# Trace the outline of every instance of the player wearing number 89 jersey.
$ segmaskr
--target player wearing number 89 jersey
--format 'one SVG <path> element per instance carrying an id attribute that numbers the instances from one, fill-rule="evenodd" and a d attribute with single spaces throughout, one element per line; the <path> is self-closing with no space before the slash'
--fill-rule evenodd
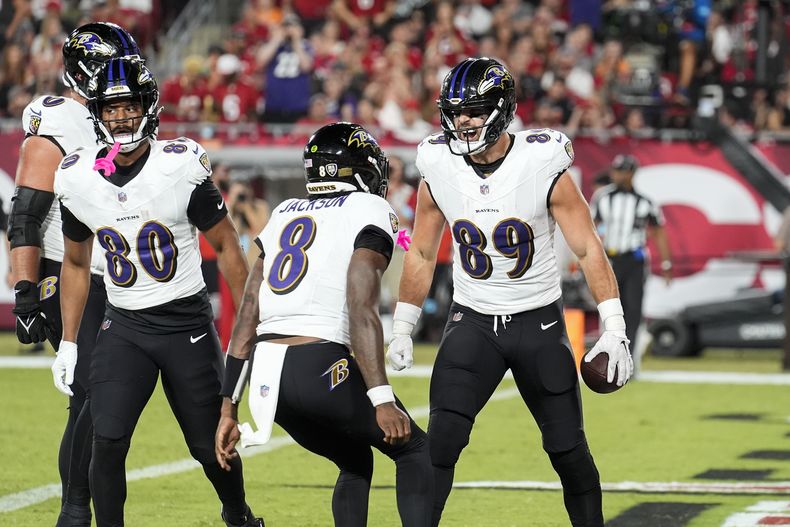
<path id="1" fill-rule="evenodd" d="M 573 527 L 603 527 L 600 480 L 583 431 L 579 384 L 562 317 L 560 279 L 553 249 L 554 227 L 558 224 L 580 263 L 607 329 L 588 357 L 607 352 L 612 376 L 617 365 L 620 386 L 630 377 L 631 366 L 623 317 L 613 274 L 591 220 L 590 210 L 567 171 L 573 160 L 573 149 L 566 135 L 551 129 L 528 130 L 512 134 L 506 132 L 515 112 L 514 78 L 503 64 L 488 58 L 469 58 L 456 65 L 445 78 L 438 103 L 444 133 L 426 138 L 418 148 L 416 164 L 423 177 L 419 190 L 412 246 L 406 255 L 387 358 L 395 369 L 412 365 L 411 331 L 416 323 L 431 282 L 439 240 L 446 222 L 454 238 L 454 300 L 433 370 L 430 391 L 431 412 L 428 430 L 436 487 L 432 524 L 438 525 L 452 486 L 455 466 L 468 441 L 476 415 L 488 401 L 507 370 L 511 370 L 520 393 L 542 432 L 543 445 L 563 485 L 565 505 Z"/>
<path id="2" fill-rule="evenodd" d="M 217 252 L 219 264 L 238 302 L 247 274 L 247 265 L 222 198 L 210 179 L 211 169 L 207 154 L 199 144 L 184 138 L 171 141 L 155 141 L 158 118 L 158 92 L 156 82 L 148 69 L 138 61 L 115 58 L 99 69 L 88 84 L 89 108 L 97 137 L 105 145 L 75 150 L 64 158 L 55 176 L 55 193 L 61 204 L 65 251 L 61 275 L 64 344 L 74 343 L 84 305 L 90 246 L 94 237 L 102 248 L 106 262 L 104 278 L 108 294 L 107 309 L 92 359 L 90 380 L 91 414 L 94 428 L 91 473 L 95 515 L 98 527 L 123 526 L 126 493 L 125 460 L 135 426 L 161 375 L 164 390 L 193 457 L 199 461 L 222 503 L 222 518 L 228 526 L 261 527 L 263 521 L 254 517 L 246 504 L 240 458 L 234 459 L 230 472 L 221 469 L 213 453 L 214 432 L 221 405 L 219 394 L 222 357 L 201 272 L 196 230 L 201 230 Z M 114 163 L 106 158 L 117 153 Z"/>

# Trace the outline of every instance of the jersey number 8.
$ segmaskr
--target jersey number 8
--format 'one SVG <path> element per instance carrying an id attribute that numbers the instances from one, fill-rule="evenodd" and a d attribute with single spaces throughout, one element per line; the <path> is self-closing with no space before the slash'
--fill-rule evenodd
<path id="1" fill-rule="evenodd" d="M 279 242 L 281 250 L 274 258 L 267 280 L 270 289 L 276 294 L 286 294 L 295 289 L 305 276 L 308 268 L 308 261 L 306 250 L 312 245 L 317 231 L 315 221 L 310 216 L 303 216 L 293 220 L 286 225 L 281 233 Z"/>

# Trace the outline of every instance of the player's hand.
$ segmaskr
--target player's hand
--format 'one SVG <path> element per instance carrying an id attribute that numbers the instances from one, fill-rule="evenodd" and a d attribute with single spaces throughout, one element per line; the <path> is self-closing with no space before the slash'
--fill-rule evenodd
<path id="1" fill-rule="evenodd" d="M 16 283 L 14 287 L 15 299 L 15 306 L 12 311 L 16 317 L 16 334 L 20 343 L 26 344 L 44 342 L 49 337 L 56 337 L 53 341 L 57 342 L 56 329 L 41 310 L 39 299 L 39 291 L 36 284 L 25 279 Z"/>
<path id="2" fill-rule="evenodd" d="M 56 388 L 61 392 L 69 396 L 73 396 L 73 393 L 69 386 L 74 382 L 74 373 L 78 358 L 78 348 L 76 343 L 67 341 L 61 341 L 56 358 L 51 368 L 53 375 L 53 380 Z"/>
<path id="3" fill-rule="evenodd" d="M 394 334 L 389 344 L 386 356 L 388 364 L 395 370 L 398 371 L 409 368 L 413 365 L 413 342 L 410 335 Z"/>
<path id="4" fill-rule="evenodd" d="M 632 375 L 634 366 L 633 362 L 629 349 L 629 340 L 626 336 L 624 331 L 618 331 L 606 330 L 601 336 L 595 345 L 585 357 L 585 362 L 591 362 L 599 353 L 607 353 L 609 358 L 608 362 L 607 381 L 611 383 L 615 377 L 615 370 L 617 373 L 616 385 L 620 386 L 624 385 Z"/>
<path id="5" fill-rule="evenodd" d="M 215 436 L 215 454 L 218 462 L 221 468 L 227 471 L 232 469 L 228 462 L 239 455 L 235 447 L 240 439 L 240 433 L 237 420 L 227 416 L 221 416 Z"/>
<path id="6" fill-rule="evenodd" d="M 376 419 L 379 426 L 384 433 L 384 442 L 393 445 L 403 444 L 409 440 L 411 433 L 409 416 L 399 408 L 393 402 L 376 405 Z"/>

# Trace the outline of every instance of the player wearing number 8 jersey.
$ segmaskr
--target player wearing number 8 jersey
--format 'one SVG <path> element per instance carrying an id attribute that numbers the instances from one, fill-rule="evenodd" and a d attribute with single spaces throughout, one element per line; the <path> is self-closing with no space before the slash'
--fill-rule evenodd
<path id="1" fill-rule="evenodd" d="M 418 147 L 416 164 L 422 175 L 411 247 L 406 256 L 388 355 L 392 367 L 400 370 L 412 364 L 411 332 L 430 286 L 438 244 L 446 221 L 454 235 L 454 300 L 431 377 L 429 436 L 436 491 L 432 524 L 438 524 L 451 489 L 455 465 L 470 436 L 475 418 L 510 368 L 521 395 L 541 430 L 544 448 L 562 482 L 566 509 L 574 527 L 603 527 L 600 479 L 584 435 L 578 378 L 562 320 L 560 279 L 553 249 L 554 226 L 558 223 L 573 252 L 577 255 L 602 316 L 606 330 L 590 356 L 608 352 L 612 376 L 616 365 L 619 385 L 626 382 L 632 369 L 615 279 L 592 222 L 588 206 L 567 171 L 573 160 L 573 149 L 566 135 L 550 129 L 528 130 L 513 134 L 505 132 L 515 113 L 514 82 L 508 70 L 494 59 L 468 59 L 455 66 L 445 78 L 438 102 L 444 133 L 426 138 Z"/>
<path id="2" fill-rule="evenodd" d="M 335 526 L 361 527 L 367 524 L 368 501 L 373 468 L 372 446 L 394 460 L 397 468 L 396 494 L 402 525 L 409 527 L 429 526 L 433 494 L 430 461 L 425 433 L 412 421 L 388 384 L 384 366 L 383 339 L 378 310 L 381 276 L 389 262 L 398 230 L 398 220 L 386 199 L 388 161 L 373 137 L 359 125 L 335 122 L 316 131 L 303 150 L 309 199 L 290 199 L 275 207 L 269 222 L 257 240 L 262 253 L 250 273 L 231 342 L 223 390 L 225 397 L 216 445 L 219 462 L 236 458 L 234 447 L 238 438 L 237 407 L 246 376 L 248 358 L 255 347 L 250 382 L 250 406 L 259 431 L 241 435 L 242 442 L 261 443 L 268 441 L 273 419 L 305 448 L 334 462 L 340 470 L 331 502 Z"/>
<path id="3" fill-rule="evenodd" d="M 126 496 L 125 460 L 136 423 L 161 374 L 163 387 L 193 457 L 199 461 L 222 503 L 222 518 L 228 526 L 262 526 L 262 520 L 254 518 L 245 500 L 241 462 L 236 458 L 230 471 L 222 470 L 214 457 L 213 440 L 221 404 L 219 394 L 222 359 L 205 285 L 201 276 L 196 231 L 201 230 L 217 252 L 220 266 L 238 302 L 248 268 L 221 196 L 210 180 L 211 168 L 205 150 L 192 140 L 156 141 L 158 94 L 156 82 L 143 63 L 115 58 L 95 73 L 88 87 L 90 111 L 101 146 L 76 150 L 64 158 L 55 176 L 55 193 L 61 204 L 65 250 L 61 276 L 61 303 L 64 343 L 74 342 L 87 295 L 91 244 L 95 235 L 104 252 L 106 263 L 104 279 L 108 295 L 107 309 L 90 365 L 91 410 L 94 432 L 90 478 L 98 527 L 124 526 L 124 504 Z M 98 159 L 104 157 L 110 144 L 119 150 L 115 171 L 94 169 Z"/>

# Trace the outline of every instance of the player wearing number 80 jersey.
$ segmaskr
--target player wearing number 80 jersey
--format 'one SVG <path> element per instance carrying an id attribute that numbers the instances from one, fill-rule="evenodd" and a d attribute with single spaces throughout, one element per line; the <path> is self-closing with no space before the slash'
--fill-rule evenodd
<path id="1" fill-rule="evenodd" d="M 193 457 L 199 461 L 222 503 L 222 518 L 228 526 L 261 527 L 263 521 L 253 516 L 245 500 L 240 459 L 233 460 L 230 472 L 221 469 L 213 453 L 214 433 L 221 405 L 219 394 L 222 359 L 206 289 L 201 273 L 196 230 L 201 230 L 217 252 L 219 264 L 238 302 L 248 268 L 221 196 L 210 180 L 211 167 L 203 147 L 191 140 L 155 141 L 159 110 L 157 84 L 149 70 L 139 62 L 114 58 L 96 72 L 88 85 L 88 106 L 101 146 L 76 150 L 64 158 L 55 176 L 55 192 L 61 203 L 65 251 L 62 273 L 63 342 L 73 344 L 84 306 L 91 241 L 95 237 L 104 251 L 108 306 L 92 359 L 90 380 L 91 412 L 94 429 L 90 481 L 98 527 L 123 526 L 126 493 L 125 460 L 135 426 L 161 375 L 163 387 Z M 118 155 L 115 170 L 108 169 L 105 154 L 111 144 Z"/>

